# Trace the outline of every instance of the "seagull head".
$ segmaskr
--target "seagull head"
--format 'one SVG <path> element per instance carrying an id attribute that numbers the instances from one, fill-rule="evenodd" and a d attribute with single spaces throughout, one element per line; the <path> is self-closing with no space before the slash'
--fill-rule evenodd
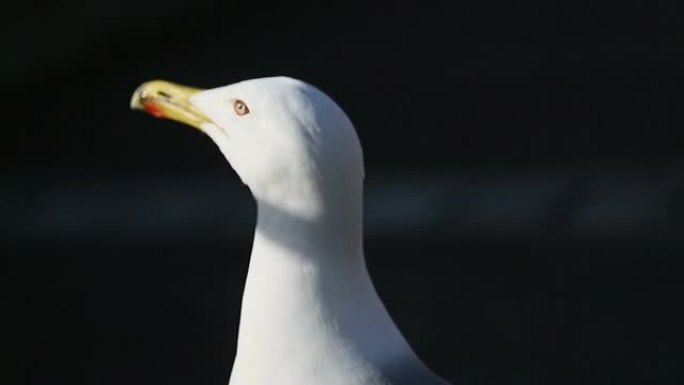
<path id="1" fill-rule="evenodd" d="M 325 197 L 358 192 L 362 189 L 363 169 L 362 149 L 352 123 L 340 107 L 328 96 L 316 88 L 302 81 L 286 77 L 271 77 L 248 80 L 213 89 L 203 90 L 159 80 L 144 83 L 134 93 L 131 103 L 131 108 L 143 110 L 156 117 L 174 120 L 194 127 L 206 134 L 214 141 L 243 182 L 257 199 L 280 205 L 291 205 L 290 209 L 316 211 Z"/>

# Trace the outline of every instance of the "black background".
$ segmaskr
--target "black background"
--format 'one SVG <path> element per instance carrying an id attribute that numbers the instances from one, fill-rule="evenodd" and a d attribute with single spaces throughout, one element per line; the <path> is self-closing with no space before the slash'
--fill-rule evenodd
<path id="1" fill-rule="evenodd" d="M 19 384 L 222 384 L 227 382 L 234 352 L 241 291 L 246 272 L 255 207 L 248 194 L 209 139 L 173 122 L 155 120 L 127 109 L 131 93 L 142 82 L 159 77 L 208 89 L 252 77 L 287 75 L 310 82 L 334 97 L 353 119 L 364 147 L 370 196 L 366 245 L 368 264 L 382 298 L 411 343 L 429 365 L 455 383 L 486 384 L 659 384 L 683 382 L 680 308 L 684 218 L 684 157 L 681 136 L 684 80 L 684 28 L 678 2 L 537 2 L 319 2 L 117 1 L 36 0 L 3 4 L 2 21 L 3 57 L 0 76 L 4 98 L 0 142 L 0 250 L 8 259 L 10 369 Z"/>

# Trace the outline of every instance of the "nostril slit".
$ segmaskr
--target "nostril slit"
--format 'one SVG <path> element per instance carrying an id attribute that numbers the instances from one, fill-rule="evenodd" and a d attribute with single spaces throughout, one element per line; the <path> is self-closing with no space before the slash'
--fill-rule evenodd
<path id="1" fill-rule="evenodd" d="M 172 96 L 167 93 L 163 91 L 158 91 L 158 93 L 157 94 L 162 97 L 170 99 L 171 97 Z"/>

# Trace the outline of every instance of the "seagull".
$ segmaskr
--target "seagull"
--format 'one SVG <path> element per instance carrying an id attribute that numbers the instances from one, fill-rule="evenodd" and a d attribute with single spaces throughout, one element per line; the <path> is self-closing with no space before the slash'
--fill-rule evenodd
<path id="1" fill-rule="evenodd" d="M 242 300 L 236 353 L 229 385 L 449 385 L 421 361 L 396 326 L 376 292 L 366 266 L 362 240 L 362 213 L 364 166 L 362 149 L 353 124 L 345 113 L 329 96 L 310 84 L 288 77 L 268 77 L 247 80 L 214 89 L 204 90 L 159 80 L 143 83 L 133 94 L 130 108 L 143 110 L 156 117 L 174 120 L 196 128 L 213 140 L 241 180 L 250 190 L 257 204 L 257 219 L 247 277 Z"/>

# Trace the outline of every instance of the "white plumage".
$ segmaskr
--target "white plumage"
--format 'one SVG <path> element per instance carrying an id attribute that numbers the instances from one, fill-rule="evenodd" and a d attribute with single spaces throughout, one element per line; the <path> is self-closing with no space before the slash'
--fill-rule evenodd
<path id="1" fill-rule="evenodd" d="M 243 297 L 237 351 L 229 385 L 348 385 L 446 384 L 420 361 L 393 322 L 377 294 L 366 269 L 362 242 L 363 160 L 361 147 L 352 123 L 336 103 L 318 89 L 296 79 L 277 77 L 250 80 L 206 91 L 177 88 L 168 83 L 141 86 L 134 96 L 134 106 L 196 126 L 212 138 L 256 199 L 258 216 L 248 275 Z M 165 89 L 166 99 L 155 97 L 160 89 Z M 191 115 L 179 118 L 179 108 Z"/>

